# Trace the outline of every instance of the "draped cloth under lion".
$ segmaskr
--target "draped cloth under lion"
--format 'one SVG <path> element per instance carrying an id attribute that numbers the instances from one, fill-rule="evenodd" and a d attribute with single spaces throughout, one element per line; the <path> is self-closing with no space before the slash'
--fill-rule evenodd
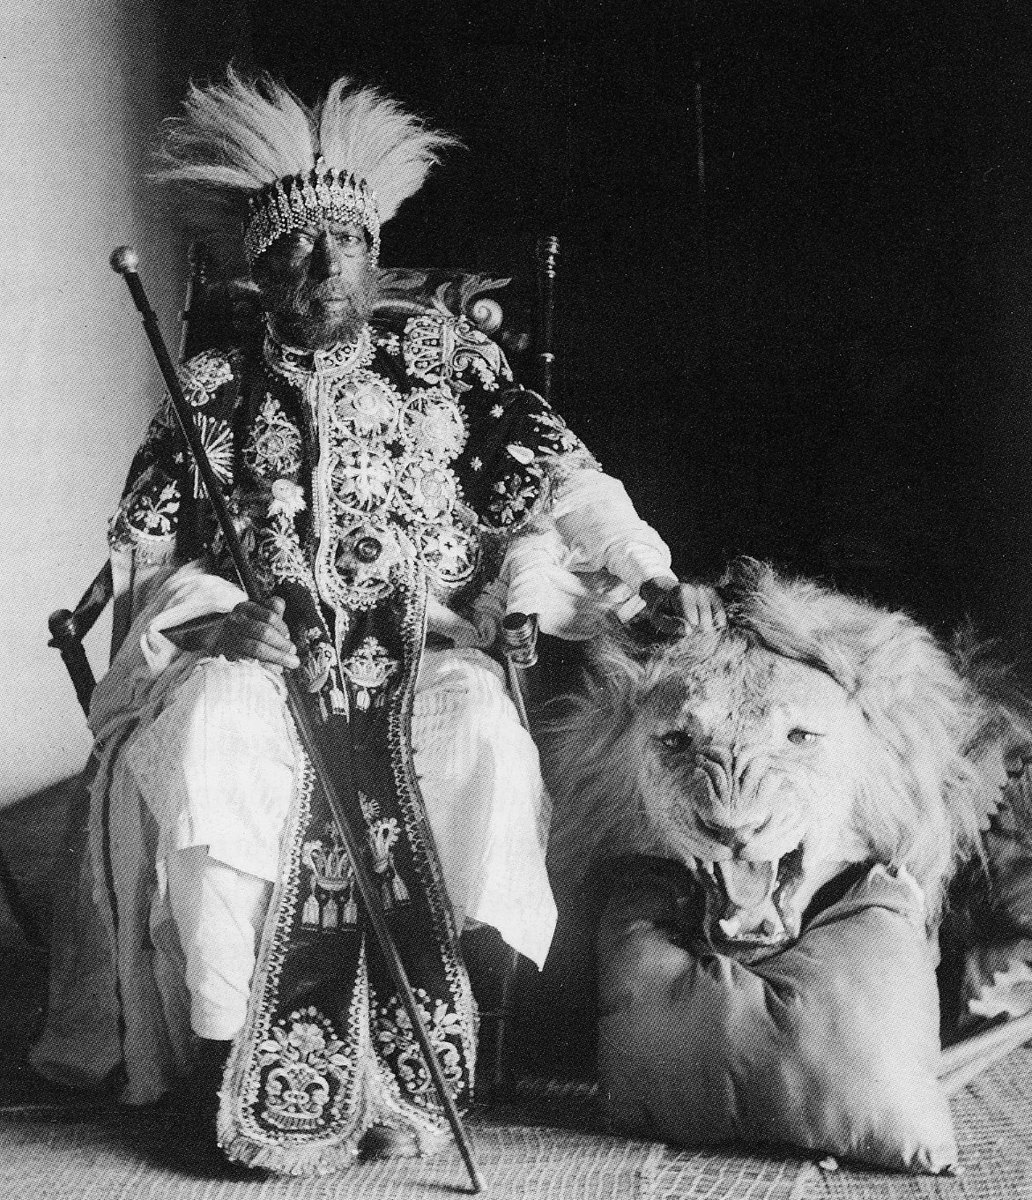
<path id="1" fill-rule="evenodd" d="M 501 351 L 462 319 L 434 312 L 365 327 L 356 344 L 302 352 L 267 338 L 261 349 L 202 353 L 184 369 L 184 389 L 247 552 L 263 585 L 283 597 L 321 746 L 334 771 L 351 776 L 360 811 L 351 813 L 353 828 L 365 830 L 369 866 L 447 1080 L 461 1104 L 472 1096 L 477 1017 L 458 943 L 459 926 L 414 763 L 411 730 L 414 697 L 424 660 L 460 627 L 472 631 L 467 645 L 489 647 L 505 604 L 503 564 L 519 560 L 520 548 L 549 543 L 564 488 L 603 488 L 602 499 L 580 512 L 581 567 L 602 568 L 593 585 L 569 588 L 582 610 L 670 568 L 666 548 L 626 502 L 622 509 L 590 454 L 540 396 L 514 385 Z M 243 1030 L 236 1036 L 222 1091 L 218 1136 L 232 1158 L 294 1174 L 329 1170 L 350 1160 L 360 1135 L 376 1120 L 409 1129 L 425 1142 L 446 1128 L 409 1023 L 367 924 L 325 794 L 295 740 L 291 792 Z M 156 683 L 102 680 L 92 714 L 100 758 L 88 870 L 115 970 L 110 979 L 92 962 L 93 990 L 115 995 L 94 1044 L 98 1063 L 122 1062 L 133 1091 L 132 1056 L 184 1058 L 173 1021 L 157 1035 L 140 1010 L 169 1008 L 170 972 L 161 966 L 164 934 L 151 898 L 161 878 L 161 836 L 142 804 L 118 807 L 120 750 L 129 743 L 138 776 L 145 773 L 144 724 L 183 686 L 193 664 L 156 633 L 163 607 L 180 618 L 230 609 L 238 598 L 208 505 L 167 405 L 153 421 L 112 526 L 112 545 L 164 566 L 165 588 L 127 641 L 126 654 L 145 653 Z M 61 1010 L 84 963 L 72 953 L 52 990 L 50 1021 L 34 1062 L 51 1077 L 75 1076 L 62 1068 Z M 511 941 L 541 962 L 555 917 L 543 867 L 543 835 L 536 863 L 523 863 L 522 874 L 547 894 Z M 144 1084 L 130 1099 L 154 1099 Z M 551 580 L 569 577 L 553 563 Z"/>

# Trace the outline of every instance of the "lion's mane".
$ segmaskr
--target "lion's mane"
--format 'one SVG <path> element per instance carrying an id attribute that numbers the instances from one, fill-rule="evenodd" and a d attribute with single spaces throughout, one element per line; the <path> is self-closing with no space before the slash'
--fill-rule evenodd
<path id="1" fill-rule="evenodd" d="M 582 691 L 566 699 L 543 737 L 543 763 L 556 810 L 551 856 L 554 873 L 567 885 L 607 858 L 636 853 L 672 856 L 666 836 L 650 816 L 649 799 L 642 786 L 640 757 L 632 750 L 634 719 L 644 699 L 678 679 L 702 671 L 719 638 L 734 639 L 744 648 L 757 645 L 820 670 L 838 682 L 862 713 L 865 736 L 854 789 L 854 826 L 864 833 L 872 860 L 907 870 L 923 889 L 930 919 L 940 911 L 947 883 L 959 860 L 978 846 L 978 813 L 985 812 L 987 781 L 969 750 L 990 725 L 987 702 L 950 654 L 929 631 L 908 616 L 830 590 L 809 580 L 786 578 L 760 562 L 744 558 L 732 564 L 720 585 L 729 617 L 728 630 L 711 634 L 692 632 L 672 644 L 644 646 L 615 626 L 593 645 Z"/>

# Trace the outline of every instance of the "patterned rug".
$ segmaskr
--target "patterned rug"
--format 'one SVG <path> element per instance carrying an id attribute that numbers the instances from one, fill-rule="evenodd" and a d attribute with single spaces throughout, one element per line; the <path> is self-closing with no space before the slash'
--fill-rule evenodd
<path id="1" fill-rule="evenodd" d="M 831 1171 L 799 1157 L 762 1157 L 733 1152 L 683 1152 L 662 1145 L 608 1136 L 592 1126 L 588 1114 L 555 1111 L 545 1114 L 512 1109 L 476 1114 L 470 1122 L 471 1137 L 492 1200 L 847 1200 L 1032 1200 L 1032 1050 L 1025 1047 L 956 1096 L 954 1110 L 962 1152 L 963 1173 L 957 1178 L 903 1177 L 843 1167 Z M 435 1159 L 361 1163 L 348 1171 L 321 1179 L 275 1179 L 259 1182 L 231 1182 L 187 1176 L 174 1163 L 177 1131 L 168 1115 L 70 1106 L 55 1108 L 29 1103 L 0 1115 L 0 1198 L 43 1200 L 318 1200 L 429 1200 L 461 1194 L 468 1185 L 458 1154 L 451 1149 Z"/>

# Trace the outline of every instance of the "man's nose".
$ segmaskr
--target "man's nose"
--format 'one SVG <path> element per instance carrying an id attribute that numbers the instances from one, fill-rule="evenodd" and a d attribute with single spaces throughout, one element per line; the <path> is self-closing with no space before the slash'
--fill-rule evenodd
<path id="1" fill-rule="evenodd" d="M 328 230 L 323 230 L 318 236 L 315 241 L 310 261 L 310 273 L 318 280 L 324 280 L 341 274 L 343 257 L 341 248 Z"/>

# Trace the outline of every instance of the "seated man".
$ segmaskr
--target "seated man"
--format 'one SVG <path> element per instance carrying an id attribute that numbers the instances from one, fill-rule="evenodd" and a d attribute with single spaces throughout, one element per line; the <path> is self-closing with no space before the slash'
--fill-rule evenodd
<path id="1" fill-rule="evenodd" d="M 500 349 L 461 318 L 442 312 L 375 320 L 380 227 L 420 185 L 440 150 L 452 142 L 377 93 L 338 80 L 314 112 L 272 82 L 253 87 L 231 74 L 225 84 L 192 91 L 167 136 L 163 171 L 200 215 L 207 240 L 224 249 L 239 235 L 267 317 L 264 343 L 198 355 L 184 367 L 183 387 L 255 572 L 272 598 L 265 605 L 244 601 L 184 441 L 167 406 L 154 419 L 111 527 L 112 549 L 134 554 L 138 617 L 91 707 L 98 756 L 88 868 L 94 926 L 56 958 L 48 1025 L 33 1057 L 39 1071 L 78 1084 L 120 1077 L 124 1100 L 146 1104 L 191 1070 L 209 1126 L 230 1159 L 287 1173 L 323 1172 L 348 1163 L 371 1127 L 401 1132 L 426 1147 L 445 1125 L 403 1008 L 363 917 L 347 855 L 285 707 L 283 671 L 300 672 L 331 765 L 337 755 L 355 777 L 371 872 L 446 1076 L 460 1103 L 471 1097 L 477 1019 L 457 936 L 468 924 L 486 924 L 539 966 L 547 954 L 556 915 L 544 864 L 548 811 L 535 746 L 519 722 L 493 649 L 503 613 L 532 604 L 547 632 L 586 637 L 591 611 L 641 595 L 660 619 L 723 620 L 718 600 L 706 589 L 678 585 L 663 542 L 543 399 L 515 385 Z"/>

